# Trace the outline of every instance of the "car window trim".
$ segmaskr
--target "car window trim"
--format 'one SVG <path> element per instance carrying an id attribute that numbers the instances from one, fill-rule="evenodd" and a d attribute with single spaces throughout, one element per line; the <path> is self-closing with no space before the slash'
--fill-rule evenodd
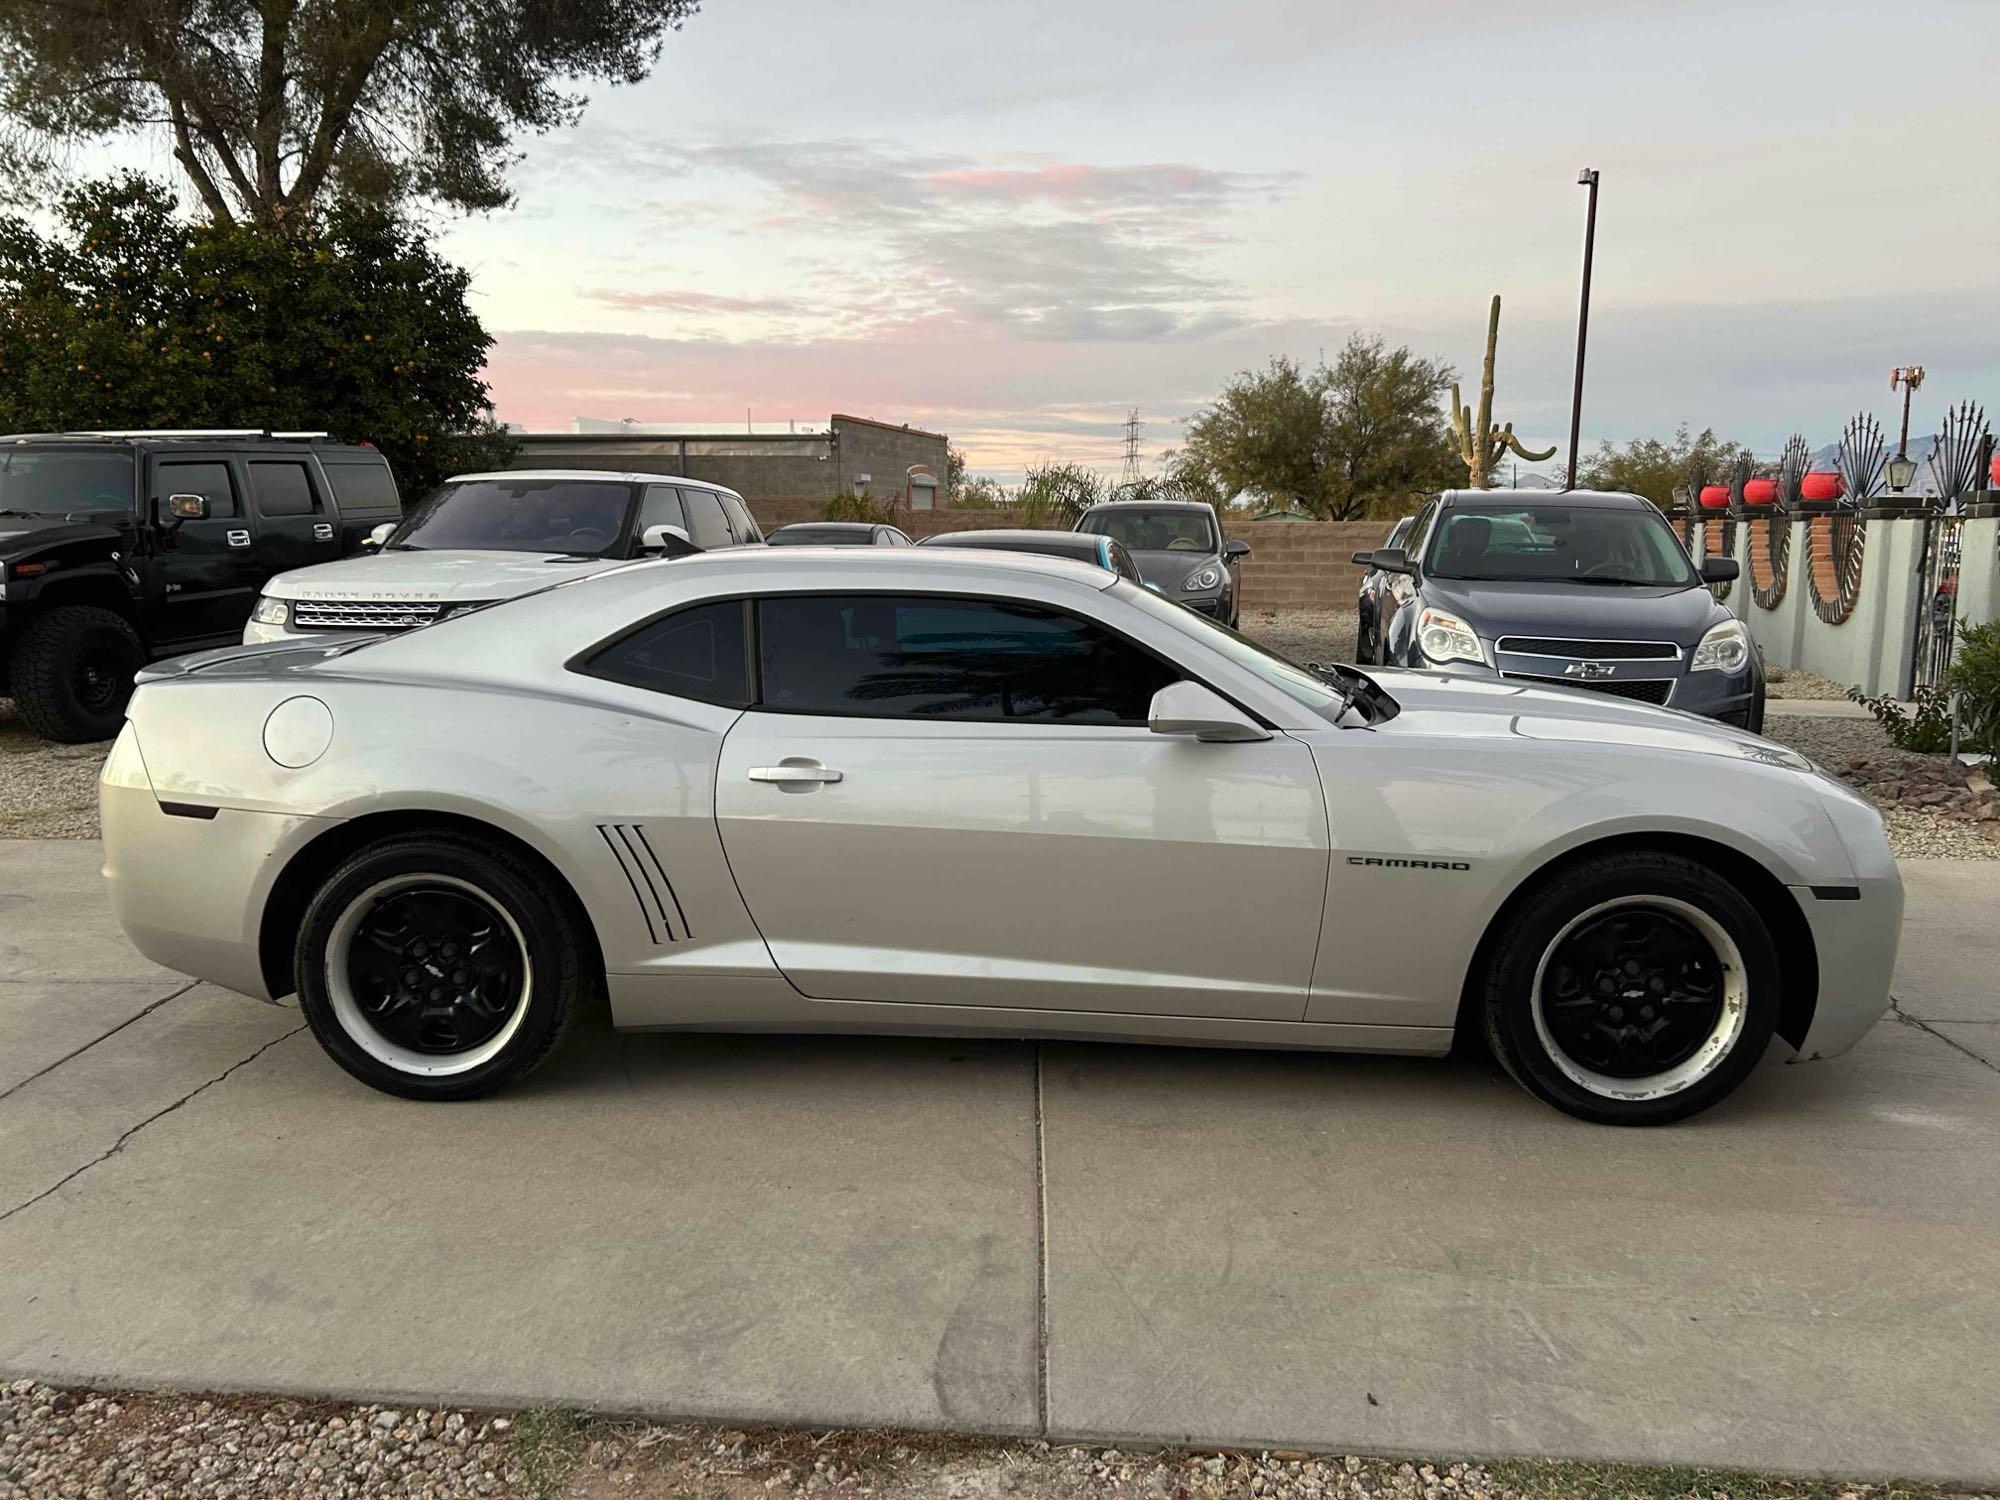
<path id="1" fill-rule="evenodd" d="M 792 717 L 886 720 L 931 724 L 972 723 L 1023 725 L 1055 725 L 1084 729 L 1148 727 L 1145 720 L 1080 723 L 1073 721 L 992 717 L 925 718 L 901 713 L 870 714 L 769 706 L 762 702 L 761 636 L 756 601 L 763 599 L 844 597 L 858 595 L 935 598 L 978 603 L 1027 605 L 1060 613 L 1068 611 L 1179 674 L 1177 680 L 1192 681 L 1213 691 L 1265 728 L 1277 732 L 1280 727 L 1235 694 L 1103 619 L 1042 600 L 970 591 L 913 590 L 908 586 L 869 585 L 843 589 L 815 588 L 776 589 L 737 596 L 746 609 L 744 625 L 748 702 L 743 704 L 664 691 L 620 673 L 590 669 L 591 660 L 670 616 L 723 601 L 732 596 L 725 594 L 670 605 L 571 656 L 563 665 L 565 670 L 673 698 L 680 698 L 727 708 Z"/>

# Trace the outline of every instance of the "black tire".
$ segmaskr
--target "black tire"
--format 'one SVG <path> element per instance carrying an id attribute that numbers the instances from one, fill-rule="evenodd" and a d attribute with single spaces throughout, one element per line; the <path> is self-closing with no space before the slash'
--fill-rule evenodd
<path id="1" fill-rule="evenodd" d="M 516 1082 L 544 1062 L 565 1036 L 581 1003 L 597 986 L 572 895 L 517 855 L 473 837 L 437 831 L 389 838 L 349 856 L 325 879 L 307 909 L 294 949 L 294 976 L 302 1010 L 324 1050 L 350 1074 L 377 1089 L 409 1099 L 454 1100 L 487 1094 Z M 447 948 L 410 949 L 437 936 L 418 921 L 405 927 L 410 939 L 386 961 L 379 923 L 399 912 L 422 911 L 427 903 L 446 912 L 495 916 L 487 957 L 494 967 L 467 986 L 468 969 L 439 970 L 453 961 Z M 358 960 L 417 973 L 424 998 L 399 1003 L 405 985 L 379 989 L 353 966 Z M 518 981 L 505 982 L 506 949 L 517 954 Z M 454 981 L 470 993 L 441 998 Z M 476 1042 L 455 1033 L 461 1023 L 479 1038 Z M 496 1022 L 491 1013 L 509 1001 Z"/>
<path id="2" fill-rule="evenodd" d="M 32 729 L 49 739 L 71 744 L 112 739 L 119 733 L 133 688 L 133 676 L 146 661 L 143 645 L 130 623 L 114 611 L 99 606 L 69 605 L 52 608 L 31 618 L 14 643 L 9 664 L 10 685 L 21 717 Z"/>
<path id="3" fill-rule="evenodd" d="M 1680 854 L 1632 849 L 1585 860 L 1544 880 L 1504 915 L 1506 928 L 1491 954 L 1481 996 L 1485 1034 L 1496 1059 L 1529 1091 L 1572 1116 L 1607 1125 L 1657 1125 L 1688 1118 L 1729 1095 L 1757 1065 L 1772 1035 L 1779 1009 L 1781 973 L 1770 930 L 1750 900 L 1717 871 Z M 1536 1004 L 1538 974 L 1547 1004 Z"/>

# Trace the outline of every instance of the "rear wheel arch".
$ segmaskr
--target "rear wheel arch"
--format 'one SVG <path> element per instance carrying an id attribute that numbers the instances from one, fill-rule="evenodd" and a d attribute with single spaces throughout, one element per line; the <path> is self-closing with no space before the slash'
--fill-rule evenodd
<path id="1" fill-rule="evenodd" d="M 1483 988 L 1495 947 L 1516 912 L 1534 891 L 1566 870 L 1607 854 L 1644 851 L 1674 854 L 1701 863 L 1726 878 L 1756 904 L 1786 965 L 1788 981 L 1781 986 L 1776 1033 L 1795 1048 L 1801 1046 L 1813 1020 L 1819 988 L 1819 966 L 1811 929 L 1792 890 L 1755 859 L 1726 844 L 1689 834 L 1663 832 L 1625 834 L 1597 840 L 1568 849 L 1533 870 L 1516 884 L 1488 922 L 1464 975 L 1454 1026 L 1455 1049 L 1476 1041 L 1481 1032 Z"/>
<path id="2" fill-rule="evenodd" d="M 316 891 L 343 861 L 360 849 L 386 838 L 437 832 L 500 848 L 529 865 L 565 898 L 573 918 L 588 947 L 590 968 L 602 985 L 606 969 L 596 925 L 574 882 L 540 848 L 494 824 L 466 814 L 424 810 L 373 812 L 338 824 L 296 851 L 274 883 L 265 903 L 259 929 L 259 964 L 268 993 L 276 1000 L 294 992 L 293 945 L 300 925 Z"/>

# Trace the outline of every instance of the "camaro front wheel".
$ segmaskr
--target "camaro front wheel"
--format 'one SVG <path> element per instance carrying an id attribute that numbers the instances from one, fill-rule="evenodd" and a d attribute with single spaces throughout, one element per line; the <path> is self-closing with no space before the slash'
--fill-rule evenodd
<path id="1" fill-rule="evenodd" d="M 1508 928 L 1492 956 L 1484 994 L 1486 1035 L 1498 1060 L 1531 1092 L 1572 1115 L 1601 1124 L 1660 1124 L 1694 1115 L 1731 1093 L 1756 1065 L 1775 1027 L 1781 981 L 1774 942 L 1754 904 L 1716 871 L 1676 853 L 1627 850 L 1587 860 L 1548 879 L 1507 916 Z"/>
<path id="2" fill-rule="evenodd" d="M 512 854 L 474 839 L 437 833 L 388 839 L 353 854 L 331 873 L 309 906 L 295 948 L 295 976 L 303 1012 L 325 1050 L 346 1070 L 377 1089 L 411 1098 L 452 1099 L 481 1095 L 518 1080 L 542 1062 L 560 1041 L 588 989 L 583 945 L 569 901 L 541 873 Z"/>

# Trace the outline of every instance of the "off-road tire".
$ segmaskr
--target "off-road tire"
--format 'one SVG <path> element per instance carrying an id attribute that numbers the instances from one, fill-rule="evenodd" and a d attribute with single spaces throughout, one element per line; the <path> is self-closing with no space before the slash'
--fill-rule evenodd
<path id="1" fill-rule="evenodd" d="M 1779 1011 L 1782 974 L 1772 933 L 1752 902 L 1719 872 L 1685 855 L 1655 850 L 1626 850 L 1591 858 L 1562 870 L 1537 885 L 1502 915 L 1506 926 L 1492 950 L 1479 996 L 1486 1039 L 1493 1054 L 1514 1079 L 1542 1100 L 1578 1118 L 1606 1125 L 1657 1125 L 1685 1119 L 1717 1103 L 1738 1087 L 1758 1064 L 1773 1033 Z M 1584 915 L 1611 904 L 1651 897 L 1706 915 L 1736 948 L 1744 984 L 1741 1025 L 1709 1070 L 1671 1092 L 1652 1098 L 1612 1098 L 1578 1083 L 1552 1053 L 1537 1029 L 1533 994 L 1538 970 L 1566 929 Z M 1621 1080 L 1642 1087 L 1645 1079 Z"/>
<path id="2" fill-rule="evenodd" d="M 27 725 L 46 738 L 69 744 L 109 740 L 119 734 L 132 690 L 132 677 L 147 660 L 143 644 L 130 622 L 112 610 L 91 604 L 53 607 L 31 618 L 12 644 L 8 675 L 18 711 Z"/>
<path id="3" fill-rule="evenodd" d="M 583 1001 L 599 988 L 579 910 L 571 893 L 513 852 L 473 836 L 433 831 L 389 838 L 355 852 L 330 872 L 307 907 L 293 951 L 294 979 L 302 1010 L 324 1050 L 347 1072 L 378 1090 L 412 1099 L 457 1100 L 488 1094 L 517 1082 L 547 1060 L 567 1034 Z M 461 883 L 513 921 L 524 946 L 529 983 L 524 1016 L 497 1054 L 464 1071 L 422 1075 L 382 1060 L 341 1019 L 329 978 L 328 949 L 337 927 L 369 890 L 419 874 Z"/>

